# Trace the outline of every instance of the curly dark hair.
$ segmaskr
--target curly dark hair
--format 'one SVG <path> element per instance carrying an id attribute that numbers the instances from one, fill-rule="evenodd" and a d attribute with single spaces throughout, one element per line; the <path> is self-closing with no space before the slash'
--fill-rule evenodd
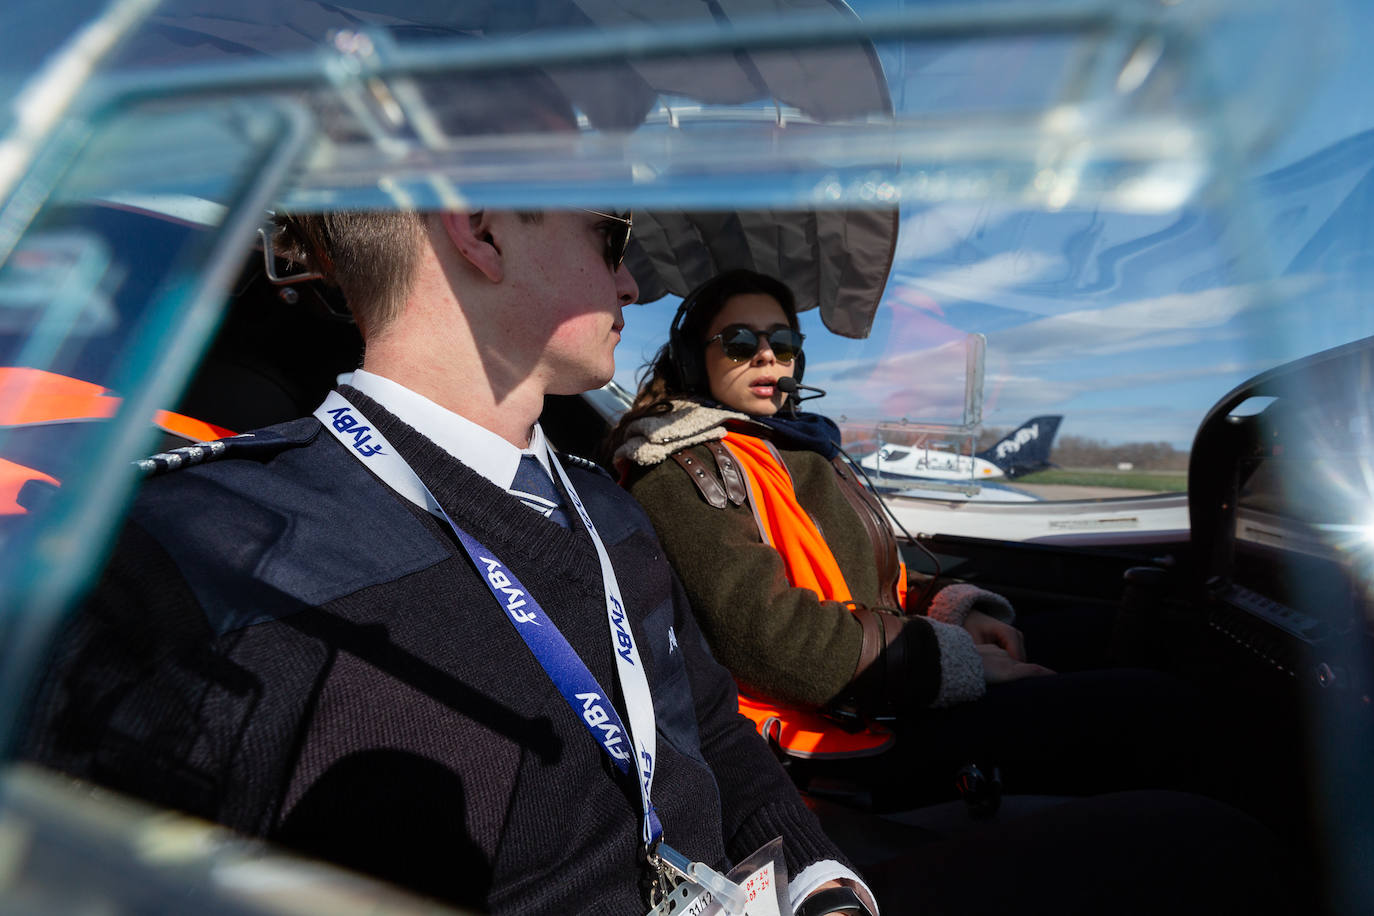
<path id="1" fill-rule="evenodd" d="M 667 413 L 673 399 L 709 396 L 709 386 L 704 367 L 702 343 L 711 324 L 730 299 L 738 295 L 755 294 L 768 295 L 780 304 L 793 330 L 799 330 L 794 294 L 784 282 L 771 276 L 746 269 L 734 269 L 719 273 L 694 289 L 684 298 L 671 326 L 669 339 L 640 371 L 638 393 L 629 410 L 624 414 L 609 438 L 609 453 L 613 453 L 623 443 L 630 425 L 640 418 Z"/>

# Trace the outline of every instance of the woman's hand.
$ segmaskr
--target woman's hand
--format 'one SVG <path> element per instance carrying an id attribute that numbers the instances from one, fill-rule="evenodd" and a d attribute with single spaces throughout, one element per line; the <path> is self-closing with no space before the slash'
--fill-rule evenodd
<path id="1" fill-rule="evenodd" d="M 989 644 L 980 644 L 976 646 L 981 658 L 984 669 L 986 683 L 991 684 L 1002 683 L 1029 677 L 1051 675 L 1056 672 L 1044 666 L 1021 661 L 1013 657 L 1001 646 Z"/>
<path id="2" fill-rule="evenodd" d="M 975 644 L 979 646 L 988 645 L 1000 646 L 1013 659 L 1019 662 L 1025 662 L 1024 638 L 1019 630 L 982 612 L 976 610 L 969 613 L 963 625 L 971 635 Z"/>

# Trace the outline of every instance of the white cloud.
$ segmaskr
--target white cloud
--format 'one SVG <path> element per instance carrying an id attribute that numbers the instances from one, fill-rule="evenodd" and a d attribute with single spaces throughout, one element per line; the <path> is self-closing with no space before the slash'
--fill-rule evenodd
<path id="1" fill-rule="evenodd" d="M 1269 304 L 1295 299 L 1317 287 L 1318 278 L 1292 277 L 1279 279 L 1263 288 L 1247 285 L 1224 287 L 1135 301 L 1099 309 L 1078 310 L 989 333 L 989 349 L 1021 363 L 1054 360 L 1074 360 L 1088 355 L 1099 357 L 1148 348 L 1159 348 L 1197 343 L 1200 337 L 1197 331 L 1222 325 L 1246 310 L 1258 310 Z M 1216 333 L 1208 333 L 1208 340 L 1216 340 Z M 1263 291 L 1269 299 L 1256 298 Z"/>
<path id="2" fill-rule="evenodd" d="M 948 204 L 915 211 L 902 219 L 895 255 L 896 263 L 926 259 L 959 246 L 991 227 L 999 225 L 1007 216 L 1024 212 L 1018 208 L 994 205 Z"/>
<path id="3" fill-rule="evenodd" d="M 1110 375 L 1088 380 L 1083 383 L 1084 389 L 1093 391 L 1115 389 L 1149 388 L 1206 378 L 1233 378 L 1239 381 L 1272 367 L 1270 360 L 1254 360 L 1247 362 L 1232 361 L 1196 367 L 1164 369 L 1159 371 L 1136 373 L 1128 375 Z"/>
<path id="4" fill-rule="evenodd" d="M 834 380 L 861 375 L 867 379 L 876 374 L 905 376 L 913 372 L 944 373 L 956 369 L 962 379 L 966 356 L 966 337 L 896 354 L 862 355 L 857 358 L 808 363 L 806 371 L 813 378 L 822 375 Z"/>
<path id="5" fill-rule="evenodd" d="M 997 301 L 1006 290 L 1038 281 L 1052 272 L 1063 269 L 1063 258 L 1041 252 L 1022 250 L 1002 253 L 971 264 L 932 274 L 903 276 L 899 285 L 916 289 L 938 299 L 989 302 Z"/>
<path id="6" fill-rule="evenodd" d="M 1264 359 L 1170 366 L 1166 363 L 1124 366 L 1112 356 L 1135 349 L 1180 347 L 1198 343 L 1196 330 L 1233 317 L 1249 302 L 1246 288 L 1231 288 L 1133 302 L 1103 311 L 1121 316 L 1120 324 L 1083 312 L 1048 318 L 989 335 L 989 361 L 984 387 L 985 409 L 1002 416 L 1048 410 L 1064 410 L 1077 397 L 1110 390 L 1145 390 L 1215 378 L 1218 392 L 1271 364 Z M 965 353 L 962 339 L 922 350 L 870 358 L 835 360 L 808 366 L 808 380 L 830 391 L 824 408 L 854 416 L 960 418 L 965 400 Z M 1079 367 L 1075 378 L 1051 377 L 1057 364 Z M 1241 340 L 1249 333 L 1244 327 L 1220 336 Z M 1283 291 L 1291 295 L 1307 287 L 1299 281 Z M 1221 343 L 1219 358 L 1233 353 Z M 1219 343 L 1218 331 L 1212 330 L 1207 339 Z M 1189 413 L 1192 423 L 1200 417 L 1196 407 Z M 1159 315 L 1158 322 L 1145 322 L 1146 315 Z M 1167 438 L 1176 439 L 1181 433 L 1175 427 Z"/>
<path id="7" fill-rule="evenodd" d="M 1059 412 L 1067 417 L 1062 433 L 1112 441 L 1168 441 L 1185 448 L 1210 402 L 1203 404 L 1124 404 L 1119 407 L 1074 407 L 1074 399 L 1106 391 L 1137 391 L 1215 378 L 1218 393 L 1271 365 L 1265 359 L 1248 362 L 1229 361 L 1211 365 L 1133 373 L 1126 375 L 1109 374 L 1070 380 L 1049 378 L 1033 373 L 1001 372 L 988 374 L 985 385 L 984 426 L 1012 426 L 1038 413 Z M 871 379 L 854 379 L 828 384 L 829 397 L 815 407 L 833 417 L 873 420 L 928 419 L 954 423 L 962 417 L 963 385 L 962 375 L 921 373 L 905 383 L 876 383 Z"/>

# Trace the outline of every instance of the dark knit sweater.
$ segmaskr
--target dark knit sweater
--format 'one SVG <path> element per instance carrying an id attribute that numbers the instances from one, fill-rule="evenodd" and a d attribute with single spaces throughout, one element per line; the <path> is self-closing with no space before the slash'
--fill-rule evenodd
<path id="1" fill-rule="evenodd" d="M 525 646 L 448 530 L 381 484 L 311 417 L 275 428 L 287 444 L 264 460 L 222 460 L 148 481 L 97 592 L 66 630 L 41 691 L 25 754 L 58 769 L 385 877 L 446 900 L 498 912 L 591 912 L 640 916 L 644 911 L 639 796 L 633 779 L 615 771 Z M 737 715 L 732 680 L 712 659 L 645 516 L 609 478 L 570 466 L 569 474 L 593 517 L 615 567 L 655 702 L 659 736 L 654 796 L 669 842 L 689 856 L 720 867 L 783 834 L 792 873 L 820 859 L 841 859 L 746 720 Z M 513 569 L 624 712 L 609 641 L 598 561 L 587 535 L 540 518 L 357 391 L 344 391 L 408 461 L 451 517 Z"/>
<path id="2" fill-rule="evenodd" d="M 822 600 L 812 590 L 790 586 L 780 554 L 763 541 L 749 504 L 712 508 L 677 462 L 667 459 L 647 469 L 632 469 L 628 488 L 650 517 L 717 657 L 751 693 L 803 705 L 826 705 L 845 693 L 855 676 L 862 640 L 861 624 L 844 604 Z M 808 450 L 778 448 L 800 504 L 813 519 L 832 552 L 855 602 L 870 607 L 883 606 L 870 536 L 837 484 L 835 468 L 823 456 Z M 912 617 L 902 631 L 904 673 L 889 680 L 902 695 L 895 698 L 900 707 L 920 708 L 931 704 L 940 688 L 940 651 L 928 620 Z M 706 445 L 690 449 L 702 468 L 714 466 Z"/>

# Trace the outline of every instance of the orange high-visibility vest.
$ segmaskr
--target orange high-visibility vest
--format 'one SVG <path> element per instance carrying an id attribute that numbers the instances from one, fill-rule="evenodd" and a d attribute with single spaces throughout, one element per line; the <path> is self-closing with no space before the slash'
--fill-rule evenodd
<path id="1" fill-rule="evenodd" d="M 789 472 L 770 442 L 730 431 L 723 441 L 744 472 L 751 505 L 763 539 L 781 555 L 789 584 L 810 589 L 823 599 L 852 604 L 852 596 L 830 548 L 805 509 L 798 503 Z M 892 732 L 878 724 L 855 721 L 849 728 L 822 711 L 806 710 L 740 692 L 739 710 L 754 722 L 760 733 L 790 755 L 806 758 L 845 758 L 869 756 L 885 751 L 895 742 Z"/>

